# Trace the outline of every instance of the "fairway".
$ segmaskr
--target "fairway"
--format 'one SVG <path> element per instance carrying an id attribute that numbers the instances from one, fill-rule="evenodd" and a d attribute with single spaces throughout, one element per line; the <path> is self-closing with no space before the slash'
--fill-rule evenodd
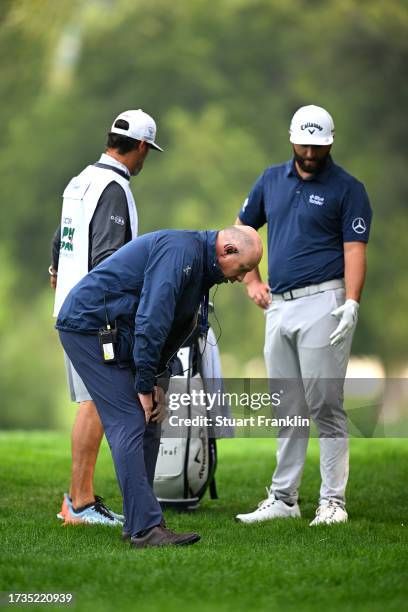
<path id="1" fill-rule="evenodd" d="M 219 443 L 218 501 L 205 500 L 198 512 L 186 516 L 167 511 L 166 516 L 170 528 L 198 530 L 202 537 L 200 544 L 187 548 L 137 551 L 119 541 L 120 529 L 83 526 L 62 527 L 55 516 L 68 481 L 70 461 L 69 435 L 52 433 L 0 433 L 0 492 L 1 568 L 0 591 L 27 592 L 74 592 L 76 610 L 162 610 L 167 612 L 184 609 L 205 610 L 343 610 L 403 610 L 407 603 L 408 535 L 407 495 L 408 471 L 408 445 L 406 440 L 352 440 L 350 481 L 348 491 L 349 524 L 330 527 L 308 528 L 316 507 L 319 484 L 317 440 L 311 442 L 301 490 L 302 520 L 291 519 L 250 526 L 235 524 L 234 514 L 252 510 L 263 496 L 274 465 L 275 440 L 224 440 Z M 96 492 L 105 496 L 110 506 L 119 511 L 120 498 L 106 442 L 97 465 Z"/>

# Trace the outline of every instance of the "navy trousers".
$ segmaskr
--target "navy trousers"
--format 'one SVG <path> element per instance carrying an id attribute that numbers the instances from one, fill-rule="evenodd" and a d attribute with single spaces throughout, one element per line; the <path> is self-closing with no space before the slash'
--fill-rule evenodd
<path id="1" fill-rule="evenodd" d="M 110 447 L 123 499 L 123 510 L 125 517 L 125 529 L 133 535 L 140 531 L 159 524 L 163 518 L 160 506 L 152 488 L 154 473 L 160 441 L 160 427 L 152 423 L 146 426 L 145 415 L 134 388 L 134 376 L 130 368 L 121 368 L 114 364 L 107 364 L 103 362 L 97 336 L 71 332 L 59 331 L 61 343 L 95 403 Z"/>

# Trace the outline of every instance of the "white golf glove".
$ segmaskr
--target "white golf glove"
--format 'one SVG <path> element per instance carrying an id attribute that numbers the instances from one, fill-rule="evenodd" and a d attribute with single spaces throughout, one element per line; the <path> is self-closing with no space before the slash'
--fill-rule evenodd
<path id="1" fill-rule="evenodd" d="M 338 326 L 330 336 L 330 345 L 335 346 L 342 342 L 352 330 L 357 320 L 358 316 L 359 303 L 351 299 L 347 299 L 343 305 L 331 312 L 331 315 L 336 318 L 339 322 Z"/>

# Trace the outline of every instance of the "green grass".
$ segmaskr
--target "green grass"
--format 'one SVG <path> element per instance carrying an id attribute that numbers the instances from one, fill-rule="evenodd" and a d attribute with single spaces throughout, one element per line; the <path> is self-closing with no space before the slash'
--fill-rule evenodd
<path id="1" fill-rule="evenodd" d="M 111 610 L 170 611 L 190 608 L 196 610 L 317 610 L 401 610 L 406 608 L 408 557 L 408 444 L 406 440 L 356 439 L 351 441 L 351 468 L 348 498 L 349 524 L 309 529 L 308 524 L 314 514 L 319 485 L 317 440 L 311 441 L 301 492 L 303 518 L 250 526 L 236 524 L 232 519 L 237 512 L 251 510 L 262 497 L 274 464 L 275 442 L 270 440 L 226 440 L 219 443 L 218 501 L 205 500 L 198 513 L 185 515 L 167 511 L 166 518 L 171 528 L 196 530 L 203 536 L 200 543 L 188 548 L 135 551 L 120 541 L 118 530 L 100 527 L 76 526 L 62 527 L 55 517 L 69 474 L 69 440 L 67 434 L 41 433 L 0 433 L 0 591 L 51 592 L 75 592 L 77 610 Z M 106 444 L 102 449 L 96 476 L 96 491 L 104 495 L 114 508 L 120 509 L 120 498 Z"/>

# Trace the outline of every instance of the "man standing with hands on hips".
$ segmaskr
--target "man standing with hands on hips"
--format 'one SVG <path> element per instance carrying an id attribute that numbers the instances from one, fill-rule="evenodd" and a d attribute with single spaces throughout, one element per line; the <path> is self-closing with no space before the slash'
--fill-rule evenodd
<path id="1" fill-rule="evenodd" d="M 334 123 L 329 113 L 321 107 L 311 105 L 300 108 L 294 115 L 290 127 L 290 135 L 294 156 L 291 161 L 267 168 L 256 182 L 242 208 L 236 222 L 258 229 L 267 222 L 269 284 L 263 282 L 257 269 L 246 275 L 245 280 L 249 297 L 266 312 L 266 327 L 264 352 L 269 379 L 294 379 L 302 388 L 294 403 L 284 402 L 277 409 L 279 418 L 296 415 L 313 418 L 319 433 L 321 485 L 318 509 L 311 525 L 345 522 L 348 518 L 345 505 L 345 496 L 349 467 L 347 420 L 343 405 L 343 386 L 366 273 L 366 245 L 368 241 L 372 214 L 367 194 L 362 183 L 333 162 L 330 152 L 334 137 Z M 299 517 L 298 492 L 307 450 L 309 431 L 299 436 L 293 427 L 284 427 L 279 430 L 277 462 L 268 496 L 255 511 L 237 516 L 238 522 L 249 523 L 287 517 Z"/>

